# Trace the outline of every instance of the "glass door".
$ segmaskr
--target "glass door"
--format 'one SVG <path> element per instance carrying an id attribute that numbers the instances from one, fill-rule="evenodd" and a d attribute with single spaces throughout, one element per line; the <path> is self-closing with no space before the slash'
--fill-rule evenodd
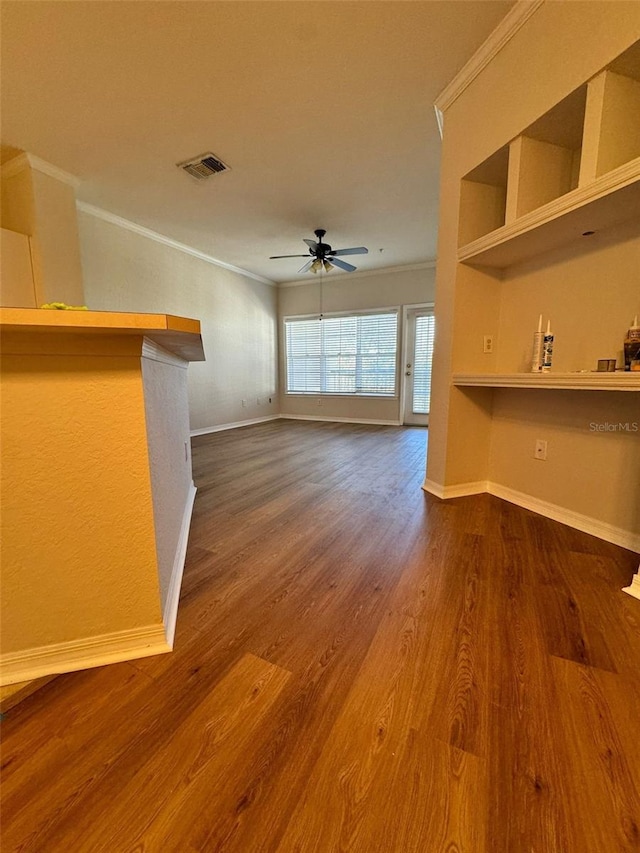
<path id="1" fill-rule="evenodd" d="M 417 307 L 407 310 L 405 325 L 405 361 L 403 366 L 404 400 L 403 424 L 427 426 L 430 408 L 431 377 L 434 337 L 434 316 L 432 307 Z"/>

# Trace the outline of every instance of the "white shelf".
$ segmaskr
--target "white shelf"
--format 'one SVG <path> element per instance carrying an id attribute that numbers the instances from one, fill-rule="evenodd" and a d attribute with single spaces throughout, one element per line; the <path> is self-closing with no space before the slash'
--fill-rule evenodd
<path id="1" fill-rule="evenodd" d="M 547 373 L 543 374 L 525 373 L 486 374 L 474 373 L 467 374 L 459 373 L 453 375 L 453 385 L 459 386 L 537 389 L 614 391 L 640 391 L 640 372 L 629 372 L 620 371 L 613 373 L 592 372 L 588 373 Z"/>
<path id="2" fill-rule="evenodd" d="M 500 228 L 493 231 L 461 247 L 458 251 L 458 260 L 464 263 L 501 268 L 580 239 L 585 231 L 597 231 L 624 221 L 635 219 L 640 223 L 640 158 L 636 158 L 583 187 L 574 190 Z"/>

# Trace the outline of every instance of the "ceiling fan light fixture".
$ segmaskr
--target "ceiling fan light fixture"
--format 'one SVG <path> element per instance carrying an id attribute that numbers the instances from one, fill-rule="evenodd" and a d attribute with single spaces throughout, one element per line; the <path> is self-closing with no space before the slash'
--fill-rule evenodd
<path id="1" fill-rule="evenodd" d="M 350 273 L 356 270 L 355 266 L 342 260 L 339 256 L 346 255 L 368 254 L 368 248 L 361 246 L 334 250 L 328 243 L 324 243 L 323 239 L 326 233 L 325 229 L 316 229 L 315 234 L 317 241 L 305 238 L 303 242 L 308 246 L 308 255 L 297 254 L 291 255 L 269 256 L 273 259 L 296 258 L 309 258 L 298 273 L 302 274 L 310 271 L 315 274 L 319 272 L 329 272 L 336 268 Z"/>

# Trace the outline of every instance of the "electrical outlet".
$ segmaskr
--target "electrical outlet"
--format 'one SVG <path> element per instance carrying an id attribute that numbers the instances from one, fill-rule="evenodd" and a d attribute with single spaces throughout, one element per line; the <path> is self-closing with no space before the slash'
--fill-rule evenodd
<path id="1" fill-rule="evenodd" d="M 488 354 L 493 353 L 494 340 L 493 335 L 485 335 L 483 339 L 483 353 Z"/>
<path id="2" fill-rule="evenodd" d="M 242 399 L 241 403 L 243 408 L 247 406 L 247 401 L 246 399 Z"/>
<path id="3" fill-rule="evenodd" d="M 268 400 L 269 404 L 273 403 L 272 402 L 272 397 L 269 397 Z"/>
<path id="4" fill-rule="evenodd" d="M 534 453 L 534 459 L 542 461 L 547 461 L 547 440 L 536 440 L 535 444 Z"/>
<path id="5" fill-rule="evenodd" d="M 322 400 L 323 399 L 319 398 L 317 400 L 317 405 L 320 406 L 322 405 Z"/>

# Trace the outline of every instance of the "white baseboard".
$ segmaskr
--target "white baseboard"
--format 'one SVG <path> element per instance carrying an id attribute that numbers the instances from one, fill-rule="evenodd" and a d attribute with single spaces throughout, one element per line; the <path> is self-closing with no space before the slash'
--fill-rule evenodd
<path id="1" fill-rule="evenodd" d="M 487 483 L 489 493 L 510 502 L 576 529 L 635 552 L 640 551 L 640 534 L 635 533 L 588 516 L 492 482 Z"/>
<path id="2" fill-rule="evenodd" d="M 190 486 L 184 510 L 180 533 L 171 576 L 163 610 L 163 618 L 166 640 L 169 646 L 173 648 L 181 585 L 185 562 L 192 513 L 196 492 L 196 488 L 193 481 Z"/>
<path id="3" fill-rule="evenodd" d="M 227 423 L 189 431 L 192 438 L 193 437 L 242 427 L 279 419 L 281 416 L 277 414 L 253 419 L 249 419 L 238 422 Z"/>
<path id="4" fill-rule="evenodd" d="M 623 591 L 636 598 L 640 600 L 640 566 L 638 572 L 633 576 L 632 581 L 629 587 L 623 588 Z"/>
<path id="5" fill-rule="evenodd" d="M 401 422 L 397 420 L 359 419 L 355 418 L 349 418 L 326 416 L 298 415 L 292 414 L 284 414 L 280 413 L 279 418 L 284 419 L 327 422 L 347 423 L 371 425 L 402 426 Z"/>
<path id="6" fill-rule="evenodd" d="M 442 499 L 448 499 L 487 492 L 492 495 L 606 541 L 635 552 L 640 552 L 640 534 L 635 533 L 527 494 L 490 481 L 481 481 L 445 486 L 426 479 L 422 489 Z"/>
<path id="7" fill-rule="evenodd" d="M 484 493 L 488 490 L 486 481 L 482 481 L 472 482 L 450 486 L 443 486 L 431 480 L 426 479 L 422 487 L 426 491 L 441 499 L 447 499 Z"/>
<path id="8" fill-rule="evenodd" d="M 167 643 L 164 626 L 159 622 L 158 624 L 119 631 L 80 640 L 69 641 L 30 649 L 25 651 L 5 654 L 0 657 L 0 686 L 36 679 L 46 675 L 59 674 L 158 654 L 171 651 L 171 646 Z"/>

